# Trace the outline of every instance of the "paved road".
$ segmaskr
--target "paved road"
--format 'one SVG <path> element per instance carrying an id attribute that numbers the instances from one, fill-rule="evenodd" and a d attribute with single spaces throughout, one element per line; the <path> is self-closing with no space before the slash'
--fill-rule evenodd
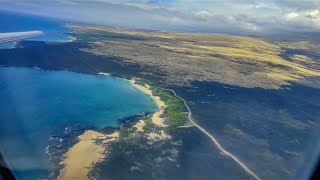
<path id="1" fill-rule="evenodd" d="M 175 96 L 183 101 L 186 108 L 187 108 L 188 112 L 188 119 L 190 120 L 191 124 L 198 128 L 201 131 L 207 136 L 209 137 L 214 144 L 222 153 L 224 155 L 229 157 L 233 160 L 239 165 L 249 174 L 253 177 L 258 180 L 260 180 L 260 178 L 252 171 L 241 161 L 234 155 L 229 152 L 223 148 L 219 142 L 208 132 L 202 127 L 195 122 L 192 118 L 192 114 L 190 109 L 188 105 L 184 99 L 177 95 L 175 91 L 170 89 L 165 89 L 172 92 Z"/>

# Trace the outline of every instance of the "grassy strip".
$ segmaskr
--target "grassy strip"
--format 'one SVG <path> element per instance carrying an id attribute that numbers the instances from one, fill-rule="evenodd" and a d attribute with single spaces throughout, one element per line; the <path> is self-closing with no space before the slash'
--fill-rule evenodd
<path id="1" fill-rule="evenodd" d="M 151 86 L 150 88 L 154 96 L 159 96 L 161 100 L 165 102 L 166 106 L 163 113 L 161 118 L 166 118 L 166 124 L 171 128 L 178 128 L 179 126 L 183 126 L 187 121 L 187 115 L 185 109 L 186 111 L 184 104 L 180 99 L 176 98 L 173 94 L 166 90 L 162 88 L 154 86 Z M 153 130 L 154 129 L 163 128 L 158 127 L 153 123 L 150 115 L 146 115 L 148 116 L 143 116 L 141 119 L 145 121 L 145 125 L 143 128 L 145 132 L 149 132 Z M 150 83 L 146 83 L 144 80 L 139 79 L 141 80 L 136 81 L 135 83 L 139 85 L 145 86 Z"/>
<path id="2" fill-rule="evenodd" d="M 158 96 L 159 96 L 162 101 L 164 101 L 167 106 L 164 110 L 164 113 L 161 115 L 166 118 L 167 118 L 167 124 L 168 124 L 170 128 L 176 128 L 185 124 L 187 120 L 187 117 L 185 112 L 185 108 L 183 102 L 179 99 L 177 98 L 169 92 L 161 88 L 157 87 L 151 87 L 151 89 L 153 93 L 153 95 Z"/>

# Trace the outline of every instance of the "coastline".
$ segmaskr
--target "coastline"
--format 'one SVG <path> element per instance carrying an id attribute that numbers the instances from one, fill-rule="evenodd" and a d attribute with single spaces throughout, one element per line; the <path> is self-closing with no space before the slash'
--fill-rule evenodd
<path id="1" fill-rule="evenodd" d="M 227 130 L 221 132 L 220 137 L 224 138 L 222 143 L 224 144 L 226 149 L 243 149 L 243 152 L 237 152 L 240 159 L 247 161 L 262 178 L 275 178 L 284 177 L 289 178 L 293 176 L 296 170 L 293 162 L 301 162 L 301 159 L 286 152 L 290 140 L 278 138 L 282 148 L 281 152 L 286 155 L 279 159 L 269 159 L 269 157 L 279 155 L 277 151 L 266 146 L 264 146 L 274 142 L 272 138 L 263 136 L 264 131 L 252 132 L 249 125 L 256 123 L 256 128 L 268 128 L 272 134 L 292 132 L 295 133 L 293 138 L 297 139 L 301 143 L 298 147 L 303 147 L 306 143 L 305 139 L 307 138 L 302 130 L 284 124 L 285 130 L 273 123 L 273 118 L 266 117 L 263 112 L 267 111 L 275 115 L 275 119 L 280 119 L 282 123 L 291 118 L 303 124 L 309 125 L 308 123 L 298 118 L 308 111 L 310 116 L 310 123 L 317 119 L 317 110 L 315 104 L 318 102 L 316 86 L 317 83 L 315 79 L 312 86 L 291 82 L 292 86 L 283 86 L 281 90 L 273 91 L 261 88 L 243 88 L 222 83 L 217 82 L 197 81 L 191 86 L 182 86 L 172 83 L 162 87 L 170 87 L 186 100 L 192 110 L 197 123 L 206 129 L 210 134 L 214 135 L 226 124 L 232 126 L 226 126 Z M 2 52 L 1 66 L 6 67 L 39 68 L 43 71 L 66 71 L 94 75 L 100 72 L 110 72 L 113 77 L 143 77 L 143 79 L 159 84 L 164 81 L 159 80 L 163 76 L 154 69 L 125 64 L 121 59 L 116 57 L 110 58 L 106 54 L 104 57 L 89 55 L 79 50 L 82 46 L 82 35 L 76 34 L 79 39 L 76 43 L 69 43 L 48 45 L 41 42 L 27 42 L 23 43 L 23 48 Z M 210 149 L 212 145 L 209 138 L 208 144 L 200 139 L 208 137 L 193 132 L 193 128 L 188 129 L 189 125 L 181 126 L 185 128 L 186 133 L 177 137 L 185 137 L 183 144 L 190 145 L 185 147 L 198 147 L 195 149 L 187 149 L 181 148 L 183 160 L 187 160 L 189 153 L 199 160 L 193 162 L 194 167 L 202 168 L 204 173 L 208 172 L 217 174 L 225 170 L 232 169 L 225 177 L 237 176 L 238 165 L 235 163 L 224 164 L 218 168 L 214 168 L 207 166 L 202 166 L 203 162 L 223 164 L 223 159 L 218 159 L 214 160 L 204 157 L 202 153 L 199 149 L 209 149 L 213 156 L 220 156 L 220 153 L 215 153 L 214 149 Z M 66 153 L 70 148 L 78 142 L 77 137 L 82 134 L 87 130 L 83 128 L 80 132 L 72 136 L 71 140 L 63 140 L 68 143 L 60 154 L 51 156 L 57 158 L 57 166 L 62 160 L 62 155 Z M 252 111 L 245 120 L 246 126 L 238 126 L 238 117 L 240 113 L 246 112 L 249 107 Z M 188 177 L 189 174 L 195 172 L 184 167 L 177 173 L 178 177 Z M 140 115 L 128 122 L 130 123 L 124 123 L 126 127 L 130 127 L 139 121 Z M 259 148 L 266 148 L 269 153 L 245 153 L 250 150 L 259 152 Z M 297 112 L 294 106 L 288 106 L 288 104 L 292 105 L 301 103 L 301 111 Z M 107 128 L 101 132 L 107 134 L 117 130 L 114 128 Z M 272 162 L 274 168 L 269 171 L 260 171 L 268 168 L 268 165 Z M 55 168 L 56 172 L 53 177 L 57 177 L 62 166 Z M 313 94 L 315 98 L 308 99 L 304 99 L 306 94 Z M 86 65 L 87 60 L 95 67 L 99 67 L 98 69 L 94 69 Z M 143 131 L 145 125 L 145 121 L 141 121 L 139 128 Z M 289 168 L 291 174 L 286 174 L 282 167 Z M 304 126 L 306 130 L 312 130 L 315 126 Z M 279 108 L 286 110 L 285 113 L 278 113 Z M 283 99 L 284 104 L 278 102 L 279 98 Z M 188 163 L 183 162 L 181 166 L 188 166 Z M 174 132 L 171 136 L 175 137 L 178 132 Z M 217 120 L 217 123 L 211 123 L 213 119 Z M 246 133 L 239 136 L 238 132 L 242 132 Z M 51 51 L 40 51 L 44 48 Z M 96 37 L 94 33 L 88 37 Z M 79 61 L 79 56 L 83 59 L 85 61 Z M 258 123 L 261 119 L 265 124 Z M 199 142 L 196 146 L 192 141 Z M 271 176 L 266 173 L 273 171 Z M 260 141 L 250 141 L 255 138 Z M 246 99 L 246 101 L 239 101 L 239 99 Z M 35 55 L 28 56 L 30 52 Z M 88 44 L 85 39 L 83 44 Z M 219 175 L 213 175 L 214 179 Z M 251 136 L 244 136 L 249 133 Z M 293 54 L 288 52 L 286 55 Z M 108 160 L 111 156 L 112 155 L 108 155 Z M 218 100 L 221 104 L 216 103 Z M 23 55 L 22 59 L 19 55 Z M 44 56 L 48 58 L 43 59 Z M 211 111 L 215 109 L 218 111 Z M 110 161 L 103 161 L 107 163 Z"/>
<path id="2" fill-rule="evenodd" d="M 79 141 L 68 150 L 66 154 L 64 154 L 64 158 L 61 164 L 63 167 L 60 171 L 57 179 L 61 180 L 66 179 L 88 179 L 89 172 L 95 164 L 101 161 L 107 157 L 108 145 L 112 142 L 119 140 L 120 136 L 120 130 L 115 131 L 110 134 L 105 134 L 97 131 L 91 130 L 86 130 L 82 135 L 78 136 Z M 166 127 L 164 120 L 161 116 L 163 113 L 166 106 L 165 102 L 161 100 L 159 96 L 153 95 L 152 91 L 149 85 L 146 84 L 142 85 L 137 83 L 137 79 L 133 78 L 133 79 L 128 80 L 131 85 L 142 92 L 148 95 L 155 103 L 157 107 L 156 111 L 150 115 L 151 117 L 151 121 L 155 126 L 160 127 Z M 171 138 L 170 135 L 166 134 L 162 129 L 159 133 L 151 132 L 146 135 L 148 139 L 152 141 L 163 140 Z M 134 128 L 136 133 L 145 133 L 146 120 L 142 118 L 137 120 L 137 122 L 133 124 L 131 128 Z"/>
<path id="3" fill-rule="evenodd" d="M 161 116 L 163 113 L 164 109 L 166 106 L 166 104 L 161 100 L 159 96 L 154 96 L 152 90 L 151 90 L 149 85 L 147 84 L 144 85 L 144 86 L 137 83 L 137 80 L 133 79 L 129 80 L 129 81 L 132 85 L 133 86 L 144 93 L 151 97 L 151 98 L 155 103 L 158 109 L 157 111 L 153 113 L 152 118 L 151 118 L 153 123 L 161 127 L 166 127 L 166 125 L 164 123 L 164 118 L 161 118 Z"/>
<path id="4" fill-rule="evenodd" d="M 62 163 L 65 167 L 61 170 L 59 175 L 57 179 L 85 179 L 86 175 L 89 171 L 90 170 L 86 167 L 89 167 L 98 160 L 104 157 L 102 152 L 106 151 L 105 150 L 103 146 L 100 146 L 94 142 L 97 137 L 103 136 L 103 134 L 96 131 L 88 130 L 78 137 L 80 141 L 73 146 L 72 146 L 65 155 L 65 157 L 66 157 Z"/>

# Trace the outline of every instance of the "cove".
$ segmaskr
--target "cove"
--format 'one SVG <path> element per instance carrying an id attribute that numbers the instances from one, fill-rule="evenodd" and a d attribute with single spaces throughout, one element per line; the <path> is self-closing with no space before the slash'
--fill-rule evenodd
<path id="1" fill-rule="evenodd" d="M 45 71 L 34 68 L 26 68 L 0 67 L 0 132 L 0 150 L 5 156 L 11 167 L 19 179 L 38 179 L 47 177 L 53 166 L 45 152 L 49 139 L 53 132 L 60 131 L 65 131 L 67 127 L 78 124 L 91 127 L 97 129 L 101 129 L 110 126 L 119 127 L 119 120 L 132 116 L 155 111 L 156 106 L 150 97 L 133 87 L 127 80 L 110 76 L 103 76 L 84 74 L 66 71 Z"/>

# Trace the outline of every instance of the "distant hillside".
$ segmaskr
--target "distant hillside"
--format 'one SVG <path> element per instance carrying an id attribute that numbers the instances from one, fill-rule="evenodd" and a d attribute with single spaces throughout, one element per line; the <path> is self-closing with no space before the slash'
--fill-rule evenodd
<path id="1" fill-rule="evenodd" d="M 277 89 L 284 85 L 290 85 L 290 81 L 299 82 L 305 82 L 312 77 L 319 77 L 320 73 L 318 57 L 299 51 L 289 51 L 293 49 L 301 49 L 316 52 L 320 49 L 320 45 L 303 36 L 299 38 L 273 37 L 262 38 L 258 37 L 239 36 L 235 36 L 219 34 L 196 34 L 184 33 L 150 32 L 94 26 L 81 26 L 71 25 L 80 40 L 85 40 L 89 42 L 90 47 L 81 49 L 84 51 L 103 56 L 113 56 L 121 58 L 123 63 L 136 64 L 142 66 L 146 66 L 164 74 L 163 81 L 168 84 L 177 84 L 186 85 L 195 80 L 204 81 L 213 81 L 233 85 L 245 87 L 258 87 L 270 89 Z"/>

